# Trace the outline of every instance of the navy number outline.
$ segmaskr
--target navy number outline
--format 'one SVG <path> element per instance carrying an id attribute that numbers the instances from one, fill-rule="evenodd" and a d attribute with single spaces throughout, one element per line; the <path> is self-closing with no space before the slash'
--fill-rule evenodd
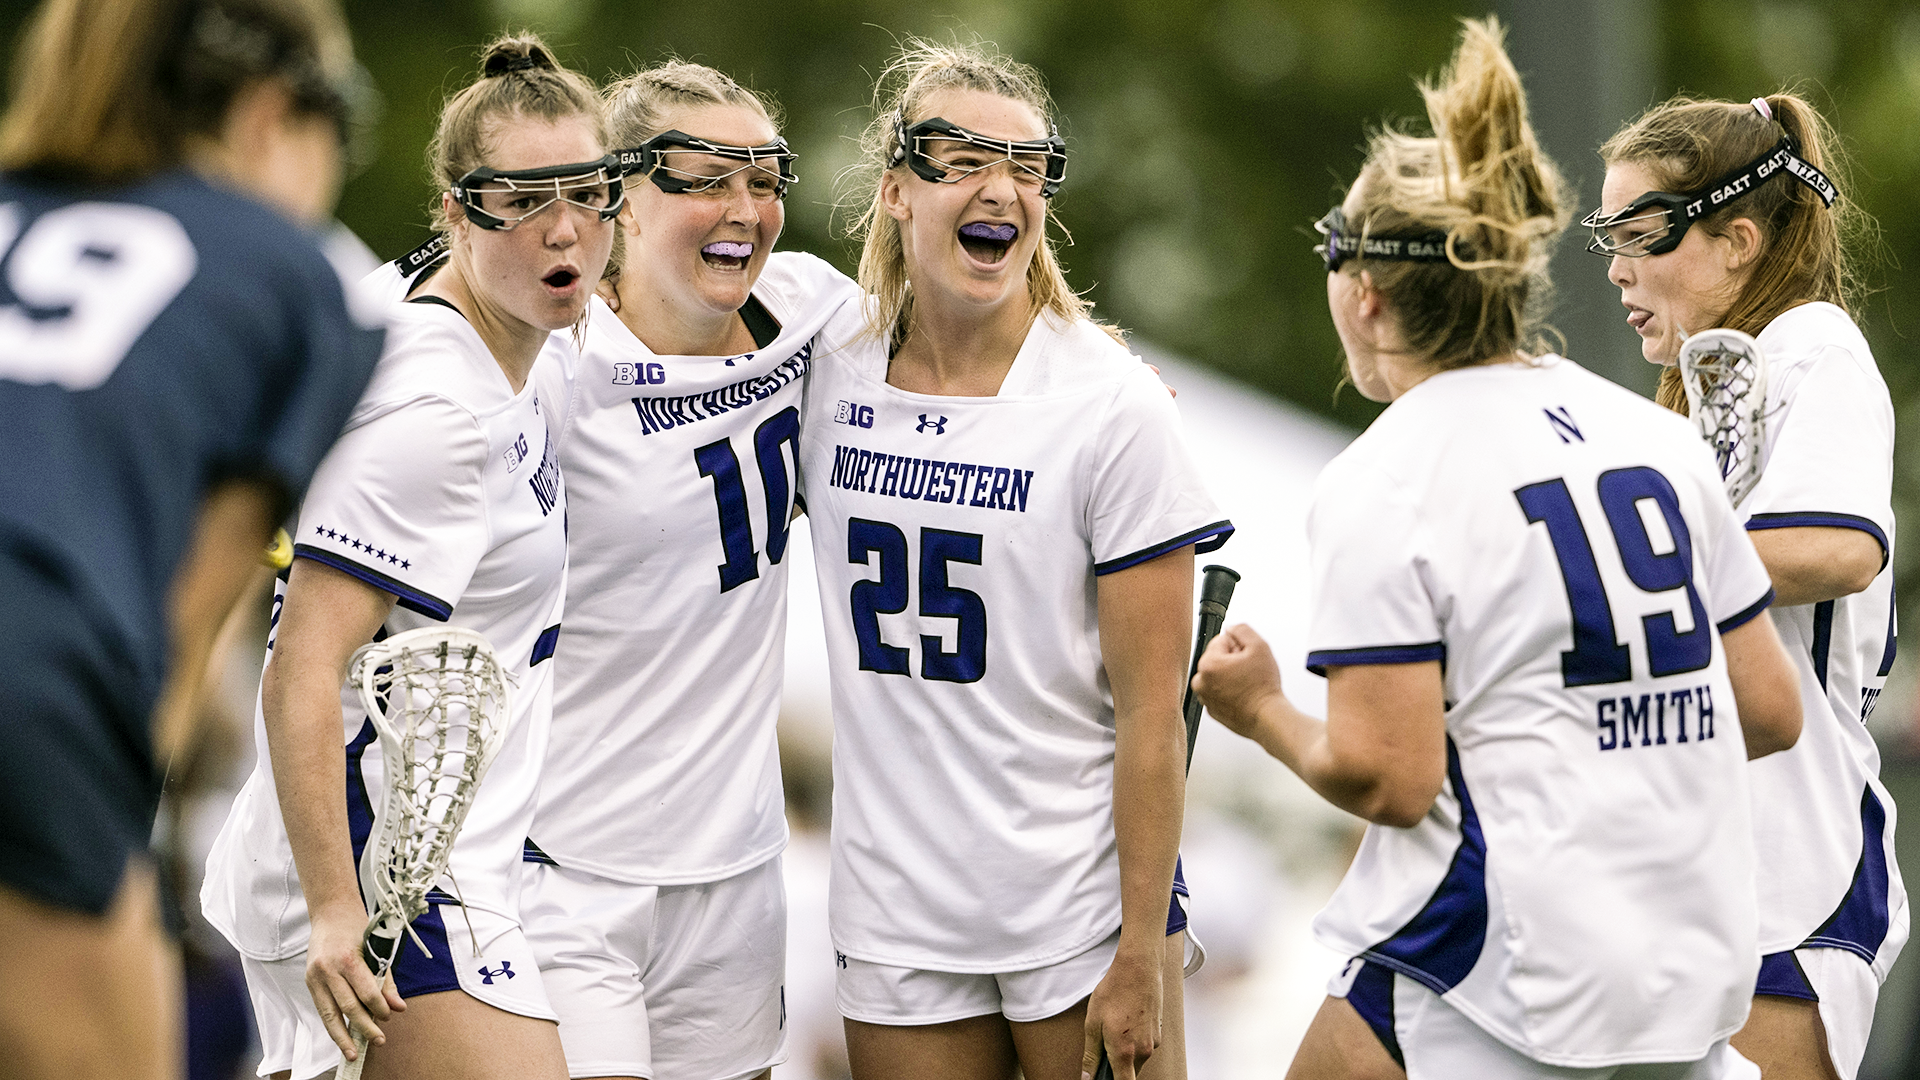
<path id="1" fill-rule="evenodd" d="M 986 672 L 988 629 L 986 606 L 979 593 L 952 585 L 949 571 L 952 563 L 982 564 L 983 535 L 925 527 L 920 530 L 919 614 L 924 617 L 953 618 L 956 622 L 956 649 L 945 651 L 940 635 L 921 634 L 921 679 L 968 684 L 980 680 Z M 872 556 L 878 554 L 879 579 L 862 579 L 851 585 L 849 599 L 861 670 L 911 676 L 909 649 L 887 644 L 881 636 L 878 615 L 905 612 L 910 596 L 909 547 L 906 535 L 894 524 L 855 517 L 848 520 L 848 563 L 873 567 Z"/>
<path id="2" fill-rule="evenodd" d="M 722 594 L 759 577 L 758 555 L 755 549 L 742 470 L 729 436 L 697 448 L 693 454 L 701 476 L 713 480 L 724 562 L 717 567 Z M 797 409 L 790 405 L 761 423 L 754 433 L 755 457 L 764 492 L 768 526 L 766 552 L 769 564 L 781 564 L 788 544 L 792 486 L 783 444 L 790 445 L 797 464 L 799 449 L 799 421 Z"/>
<path id="3" fill-rule="evenodd" d="M 1650 675 L 1661 677 L 1703 669 L 1711 663 L 1713 631 L 1693 580 L 1691 536 L 1672 486 L 1665 476 L 1649 466 L 1609 470 L 1598 477 L 1597 493 L 1623 567 L 1633 586 L 1652 595 L 1684 588 L 1694 628 L 1680 633 L 1672 610 L 1641 617 Z M 1561 653 L 1563 683 L 1568 687 L 1626 682 L 1632 677 L 1629 647 L 1617 639 L 1612 612 L 1587 530 L 1563 478 L 1558 478 L 1521 487 L 1513 492 L 1529 522 L 1545 525 L 1565 586 L 1572 615 L 1573 648 Z M 1660 512 L 1676 546 L 1669 553 L 1656 553 L 1638 505 L 1650 499 Z"/>

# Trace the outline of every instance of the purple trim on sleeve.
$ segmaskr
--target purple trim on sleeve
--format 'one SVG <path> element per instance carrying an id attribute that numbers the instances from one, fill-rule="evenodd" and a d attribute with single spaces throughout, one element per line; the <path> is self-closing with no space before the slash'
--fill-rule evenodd
<path id="1" fill-rule="evenodd" d="M 1726 619 L 1716 623 L 1718 631 L 1723 635 L 1741 626 L 1755 618 L 1775 601 L 1775 592 L 1770 586 L 1765 594 L 1752 604 Z"/>
<path id="2" fill-rule="evenodd" d="M 1102 576 L 1137 565 L 1192 544 L 1198 553 L 1203 554 L 1222 547 L 1235 529 L 1230 521 L 1222 520 L 1156 545 L 1094 565 L 1095 576 Z"/>
<path id="3" fill-rule="evenodd" d="M 1788 512 L 1780 513 L 1755 514 L 1746 523 L 1745 527 L 1749 532 L 1783 528 L 1814 527 L 1852 528 L 1868 533 L 1878 542 L 1882 551 L 1882 570 L 1886 565 L 1889 557 L 1890 545 L 1882 528 L 1870 519 L 1856 515 L 1834 512 Z"/>
<path id="4" fill-rule="evenodd" d="M 1438 661 L 1445 667 L 1446 648 L 1443 642 L 1435 641 L 1430 643 L 1365 647 L 1309 652 L 1306 667 L 1313 674 L 1325 676 L 1327 667 L 1411 663 Z"/>
<path id="5" fill-rule="evenodd" d="M 307 545 L 296 544 L 294 554 L 296 558 L 307 558 L 352 576 L 380 590 L 394 594 L 399 605 L 437 621 L 446 622 L 451 615 L 452 605 L 412 587 L 376 570 L 371 569 L 343 556 Z"/>

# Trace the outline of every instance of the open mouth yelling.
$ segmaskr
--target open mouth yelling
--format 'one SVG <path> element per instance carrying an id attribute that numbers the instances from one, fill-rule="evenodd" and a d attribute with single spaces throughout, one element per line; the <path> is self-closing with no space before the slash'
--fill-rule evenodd
<path id="1" fill-rule="evenodd" d="M 560 291 L 565 291 L 579 279 L 579 275 L 571 269 L 559 268 L 542 278 L 543 283 L 553 290 Z"/>
<path id="2" fill-rule="evenodd" d="M 733 270 L 742 268 L 754 252 L 754 244 L 745 242 L 716 242 L 705 245 L 701 250 L 702 257 L 706 264 L 717 269 Z"/>
<path id="3" fill-rule="evenodd" d="M 985 264 L 994 265 L 1003 260 L 1018 234 L 1016 226 L 1009 224 L 991 224 L 984 222 L 971 222 L 958 229 L 958 241 L 971 257 Z"/>

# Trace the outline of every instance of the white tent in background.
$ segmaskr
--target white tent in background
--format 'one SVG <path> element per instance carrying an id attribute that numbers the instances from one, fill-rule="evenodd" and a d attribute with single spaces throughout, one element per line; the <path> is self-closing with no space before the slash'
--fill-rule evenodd
<path id="1" fill-rule="evenodd" d="M 1324 983 L 1340 959 L 1312 944 L 1305 927 L 1350 857 L 1356 821 L 1328 806 L 1259 748 L 1208 721 L 1197 742 L 1184 849 L 1186 874 L 1195 894 L 1194 928 L 1209 950 L 1208 967 L 1187 984 L 1190 1074 L 1215 1077 L 1279 1076 L 1324 993 Z M 1307 573 L 1304 520 L 1314 481 L 1324 464 L 1350 441 L 1353 433 L 1241 384 L 1135 342 L 1135 346 L 1176 390 L 1189 441 L 1217 501 L 1238 529 L 1229 544 L 1201 562 L 1220 562 L 1242 573 L 1228 622 L 1249 622 L 1274 644 L 1292 699 L 1311 712 L 1324 711 L 1324 682 L 1303 670 Z M 788 996 L 792 1028 L 789 1080 L 833 1075 L 815 1068 L 818 1060 L 832 1060 L 841 1029 L 833 998 L 833 955 L 825 931 L 825 837 L 797 833 L 787 859 L 790 912 Z M 809 756 L 824 755 L 831 736 L 830 697 L 810 543 L 804 526 L 795 529 L 788 551 L 793 567 L 782 740 Z"/>

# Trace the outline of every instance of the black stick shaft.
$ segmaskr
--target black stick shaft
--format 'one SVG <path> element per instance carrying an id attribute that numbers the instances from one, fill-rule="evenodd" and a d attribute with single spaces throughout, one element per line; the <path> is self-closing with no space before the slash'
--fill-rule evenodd
<path id="1" fill-rule="evenodd" d="M 1215 564 L 1204 566 L 1195 643 L 1190 662 L 1183 702 L 1183 711 L 1187 737 L 1186 764 L 1189 772 L 1200 725 L 1202 706 L 1191 684 L 1201 657 L 1208 646 L 1223 628 L 1226 614 L 1240 576 L 1237 572 L 1225 566 Z M 1115 1080 L 1112 1067 L 1103 1045 L 1094 1080 Z"/>

